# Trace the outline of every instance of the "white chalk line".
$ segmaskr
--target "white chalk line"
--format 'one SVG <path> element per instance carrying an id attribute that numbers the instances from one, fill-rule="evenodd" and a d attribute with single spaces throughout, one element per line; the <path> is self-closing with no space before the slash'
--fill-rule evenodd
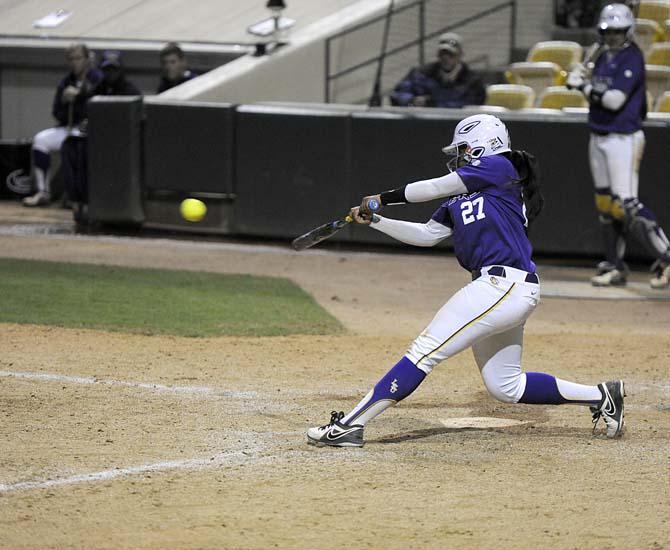
<path id="1" fill-rule="evenodd" d="M 264 447 L 258 447 L 253 449 L 223 452 L 209 458 L 198 458 L 179 460 L 165 461 L 123 468 L 118 468 L 54 479 L 0 484 L 0 494 L 27 490 L 44 489 L 76 484 L 107 481 L 119 478 L 174 470 L 189 471 L 210 467 L 232 466 L 259 459 L 258 454 Z"/>
<path id="2" fill-rule="evenodd" d="M 118 386 L 143 389 L 158 392 L 180 394 L 186 394 L 205 395 L 219 397 L 242 399 L 252 399 L 257 397 L 258 393 L 254 391 L 236 391 L 218 390 L 214 388 L 203 386 L 170 386 L 161 384 L 127 381 L 89 377 L 70 376 L 57 374 L 34 372 L 26 372 L 8 371 L 0 370 L 0 377 L 34 380 L 63 382 L 75 384 L 90 385 Z"/>

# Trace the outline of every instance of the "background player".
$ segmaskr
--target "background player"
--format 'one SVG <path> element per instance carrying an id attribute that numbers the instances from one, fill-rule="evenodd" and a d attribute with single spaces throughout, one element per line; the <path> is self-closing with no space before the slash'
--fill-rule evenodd
<path id="1" fill-rule="evenodd" d="M 438 363 L 471 346 L 487 390 L 497 399 L 508 403 L 585 405 L 592 407 L 595 423 L 602 416 L 605 420 L 607 437 L 620 436 L 624 426 L 624 385 L 622 381 L 612 381 L 592 386 L 565 381 L 547 374 L 521 371 L 524 324 L 540 300 L 540 285 L 531 256 L 531 246 L 526 233 L 528 223 L 539 214 L 543 203 L 534 158 L 525 152 L 511 151 L 507 127 L 492 115 L 476 115 L 462 120 L 456 127 L 452 143 L 443 149 L 450 158 L 448 166 L 453 172 L 441 177 L 411 183 L 399 189 L 364 198 L 361 206 L 350 211 L 357 223 L 366 224 L 402 242 L 419 246 L 432 246 L 453 234 L 454 250 L 459 263 L 472 273 L 473 281 L 460 290 L 442 307 L 428 326 L 411 345 L 408 351 L 350 413 L 332 411 L 329 425 L 308 429 L 307 436 L 310 444 L 337 446 L 362 446 L 364 425 L 374 417 L 412 393 Z M 379 204 L 421 202 L 449 197 L 425 224 L 388 219 L 371 213 L 369 206 L 374 199 Z"/>
<path id="2" fill-rule="evenodd" d="M 33 195 L 23 199 L 23 205 L 28 206 L 38 206 L 47 205 L 50 201 L 51 160 L 50 156 L 52 152 L 59 151 L 65 139 L 72 133 L 78 133 L 78 127 L 86 118 L 86 103 L 93 94 L 97 85 L 102 81 L 103 75 L 97 68 L 91 67 L 91 54 L 86 44 L 72 44 L 66 50 L 66 56 L 70 72 L 62 79 L 57 88 L 53 102 L 52 113 L 57 122 L 57 126 L 40 131 L 33 139 L 32 149 L 34 178 L 37 192 Z"/>
<path id="3" fill-rule="evenodd" d="M 589 124 L 591 131 L 589 147 L 590 166 L 595 186 L 595 198 L 605 246 L 605 261 L 598 264 L 598 272 L 591 280 L 595 286 L 626 285 L 627 268 L 624 263 L 626 233 L 631 233 L 657 259 L 652 268 L 654 275 L 650 282 L 652 288 L 664 288 L 670 286 L 670 243 L 651 210 L 638 200 L 638 174 L 645 143 L 642 125 L 647 113 L 645 71 L 643 54 L 633 40 L 634 16 L 625 4 L 611 4 L 603 8 L 599 19 L 598 28 L 605 51 L 596 59 L 590 81 L 586 79 L 587 71 L 583 65 L 576 67 L 568 76 L 567 87 L 581 90 L 590 103 Z"/>

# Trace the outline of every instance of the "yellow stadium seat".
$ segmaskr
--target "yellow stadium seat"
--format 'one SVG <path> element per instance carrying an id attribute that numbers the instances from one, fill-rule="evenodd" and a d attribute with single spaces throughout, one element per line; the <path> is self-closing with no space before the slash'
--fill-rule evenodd
<path id="1" fill-rule="evenodd" d="M 499 84 L 488 86 L 486 90 L 486 100 L 485 104 L 491 106 L 498 106 L 510 109 L 519 109 L 532 107 L 535 99 L 535 94 L 532 88 L 528 86 L 515 84 Z"/>
<path id="2" fill-rule="evenodd" d="M 653 100 L 661 96 L 666 90 L 670 90 L 670 66 L 650 65 L 646 65 L 645 70 L 646 68 L 647 89 L 652 96 Z"/>
<path id="3" fill-rule="evenodd" d="M 646 56 L 646 54 L 653 43 L 664 41 L 664 30 L 656 21 L 648 19 L 635 19 L 635 41 Z"/>
<path id="4" fill-rule="evenodd" d="M 670 113 L 670 91 L 667 91 L 661 94 L 656 103 L 654 111 L 657 112 Z"/>
<path id="5" fill-rule="evenodd" d="M 563 71 L 569 71 L 574 64 L 580 62 L 583 52 L 582 46 L 576 42 L 570 41 L 543 41 L 535 44 L 528 53 L 526 61 L 531 62 L 549 62 L 556 63 Z"/>
<path id="6" fill-rule="evenodd" d="M 550 86 L 541 92 L 538 102 L 538 107 L 549 109 L 561 109 L 565 107 L 588 107 L 588 102 L 582 93 L 577 90 L 570 90 L 563 86 Z"/>
<path id="7" fill-rule="evenodd" d="M 656 21 L 663 28 L 666 20 L 670 19 L 670 0 L 644 0 L 640 2 L 637 14 L 637 17 L 641 19 L 648 19 Z M 666 40 L 670 40 L 667 29 L 666 30 Z"/>
<path id="8" fill-rule="evenodd" d="M 536 96 L 545 88 L 549 86 L 564 84 L 567 75 L 556 63 L 550 62 L 519 62 L 510 64 L 505 73 L 508 83 L 524 85 L 531 87 L 534 91 Z"/>
<path id="9" fill-rule="evenodd" d="M 659 65 L 670 66 L 670 42 L 653 43 L 647 53 L 646 59 L 646 63 L 652 65 Z"/>

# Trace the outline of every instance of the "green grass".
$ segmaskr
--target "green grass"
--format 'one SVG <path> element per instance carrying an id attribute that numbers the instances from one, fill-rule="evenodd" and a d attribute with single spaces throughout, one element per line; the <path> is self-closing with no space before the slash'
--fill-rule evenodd
<path id="1" fill-rule="evenodd" d="M 66 327 L 89 328 L 147 334 L 169 334 L 192 337 L 225 335 L 232 336 L 276 336 L 296 334 L 331 334 L 342 330 L 340 323 L 316 303 L 313 298 L 289 280 L 281 278 L 152 269 L 146 269 L 7 259 L 0 258 L 0 322 L 51 325 Z"/>

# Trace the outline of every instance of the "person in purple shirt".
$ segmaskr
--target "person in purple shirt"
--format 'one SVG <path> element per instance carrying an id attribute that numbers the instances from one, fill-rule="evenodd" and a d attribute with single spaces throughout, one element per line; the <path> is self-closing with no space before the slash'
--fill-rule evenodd
<path id="1" fill-rule="evenodd" d="M 589 80 L 587 68 L 581 65 L 572 70 L 566 83 L 568 87 L 582 91 L 589 102 L 589 125 L 591 132 L 589 147 L 590 166 L 595 186 L 595 201 L 602 232 L 606 259 L 598 264 L 596 275 L 591 278 L 593 286 L 621 286 L 626 284 L 628 269 L 624 261 L 626 237 L 629 233 L 644 245 L 656 261 L 652 266 L 653 277 L 650 281 L 651 288 L 667 288 L 670 284 L 670 242 L 658 223 L 655 214 L 638 199 L 639 165 L 644 151 L 645 141 L 642 125 L 647 113 L 645 67 L 643 54 L 633 40 L 635 20 L 631 11 L 625 4 L 609 4 L 601 11 L 598 26 L 603 51 L 596 59 Z"/>
<path id="2" fill-rule="evenodd" d="M 527 235 L 528 226 L 542 210 L 543 200 L 539 185 L 539 174 L 535 158 L 527 152 L 511 150 L 508 131 L 503 122 L 491 115 L 475 115 L 460 121 L 456 127 L 452 143 L 443 149 L 449 158 L 447 165 L 450 172 L 443 176 L 411 183 L 400 188 L 364 198 L 360 206 L 350 210 L 354 221 L 371 227 L 405 243 L 420 246 L 433 246 L 451 235 L 458 263 L 472 274 L 472 281 L 449 299 L 400 360 L 349 413 L 333 411 L 329 424 L 308 429 L 307 442 L 318 446 L 357 447 L 364 445 L 363 432 L 367 422 L 412 393 L 438 363 L 471 347 L 486 388 L 495 398 L 508 403 L 543 404 L 573 404 L 591 407 L 595 424 L 602 417 L 605 421 L 607 438 L 621 436 L 624 426 L 624 383 L 620 379 L 588 386 L 568 381 L 544 373 L 523 371 L 521 367 L 524 324 L 540 301 L 540 284 L 532 258 L 532 248 Z M 446 199 L 425 224 L 384 218 L 376 213 L 382 205 L 423 202 L 436 199 Z"/>

